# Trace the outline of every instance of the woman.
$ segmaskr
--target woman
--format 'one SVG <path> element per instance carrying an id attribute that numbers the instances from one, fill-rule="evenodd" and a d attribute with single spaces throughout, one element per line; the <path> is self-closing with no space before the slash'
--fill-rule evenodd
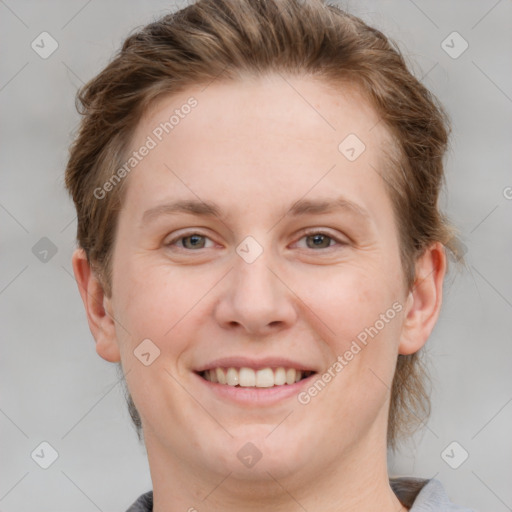
<path id="1" fill-rule="evenodd" d="M 427 416 L 429 404 L 419 354 L 439 316 L 447 261 L 445 249 L 456 251 L 454 231 L 437 208 L 448 136 L 447 117 L 434 98 L 408 71 L 398 50 L 379 32 L 349 14 L 319 1 L 201 0 L 130 35 L 113 61 L 78 94 L 84 116 L 66 169 L 66 185 L 77 207 L 79 248 L 73 254 L 73 266 L 99 356 L 120 366 L 125 375 L 130 413 L 147 450 L 154 490 L 140 497 L 129 511 L 210 510 L 303 510 L 343 511 L 456 510 L 437 480 L 389 479 L 385 453 Z"/>

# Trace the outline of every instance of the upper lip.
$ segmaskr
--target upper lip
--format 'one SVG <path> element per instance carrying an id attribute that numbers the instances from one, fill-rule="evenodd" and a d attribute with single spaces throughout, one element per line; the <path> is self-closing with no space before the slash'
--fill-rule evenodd
<path id="1" fill-rule="evenodd" d="M 307 364 L 285 358 L 277 357 L 268 357 L 259 359 L 236 356 L 232 356 L 233 357 L 220 358 L 204 364 L 195 369 L 196 372 L 200 372 L 211 369 L 218 368 L 240 368 L 244 367 L 256 370 L 267 368 L 276 368 L 280 367 L 289 368 L 293 368 L 297 370 L 317 372 L 316 370 Z"/>

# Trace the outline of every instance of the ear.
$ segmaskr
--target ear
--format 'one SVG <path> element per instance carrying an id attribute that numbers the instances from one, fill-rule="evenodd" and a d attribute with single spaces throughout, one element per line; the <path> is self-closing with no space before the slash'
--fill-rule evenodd
<path id="1" fill-rule="evenodd" d="M 417 352 L 425 344 L 433 329 L 439 316 L 442 302 L 442 294 L 444 277 L 446 272 L 446 256 L 444 247 L 440 242 L 436 242 L 426 249 L 424 253 L 416 262 L 415 271 L 416 278 L 412 288 L 409 293 L 405 310 L 399 349 L 399 354 L 407 355 Z"/>
<path id="2" fill-rule="evenodd" d="M 75 277 L 85 308 L 90 329 L 93 336 L 96 342 L 96 351 L 102 358 L 110 362 L 120 362 L 120 352 L 118 347 L 114 321 L 112 314 L 112 306 L 111 299 L 105 295 L 103 287 L 91 268 L 88 261 L 84 250 L 80 248 L 75 250 L 72 257 L 72 264 Z"/>

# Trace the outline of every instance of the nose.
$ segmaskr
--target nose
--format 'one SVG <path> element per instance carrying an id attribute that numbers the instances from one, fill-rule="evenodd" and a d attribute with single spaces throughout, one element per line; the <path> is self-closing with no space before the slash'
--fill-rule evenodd
<path id="1" fill-rule="evenodd" d="M 279 270 L 269 251 L 264 251 L 254 262 L 249 263 L 237 254 L 233 256 L 233 267 L 224 283 L 221 298 L 217 305 L 215 313 L 217 322 L 224 328 L 233 329 L 238 329 L 253 336 L 263 336 L 291 326 L 296 320 L 297 312 L 294 306 L 294 294 L 286 285 L 285 281 L 279 274 Z"/>

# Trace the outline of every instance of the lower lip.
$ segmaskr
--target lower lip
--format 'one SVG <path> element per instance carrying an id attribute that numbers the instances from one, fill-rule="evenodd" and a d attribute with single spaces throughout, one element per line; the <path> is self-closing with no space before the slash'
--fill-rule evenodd
<path id="1" fill-rule="evenodd" d="M 219 397 L 230 400 L 237 403 L 254 406 L 259 405 L 266 406 L 274 404 L 298 394 L 302 388 L 309 385 L 311 380 L 317 374 L 313 374 L 308 377 L 290 385 L 282 385 L 265 388 L 247 387 L 233 386 L 211 382 L 205 379 L 196 373 L 194 374 L 200 381 L 204 385 Z"/>

